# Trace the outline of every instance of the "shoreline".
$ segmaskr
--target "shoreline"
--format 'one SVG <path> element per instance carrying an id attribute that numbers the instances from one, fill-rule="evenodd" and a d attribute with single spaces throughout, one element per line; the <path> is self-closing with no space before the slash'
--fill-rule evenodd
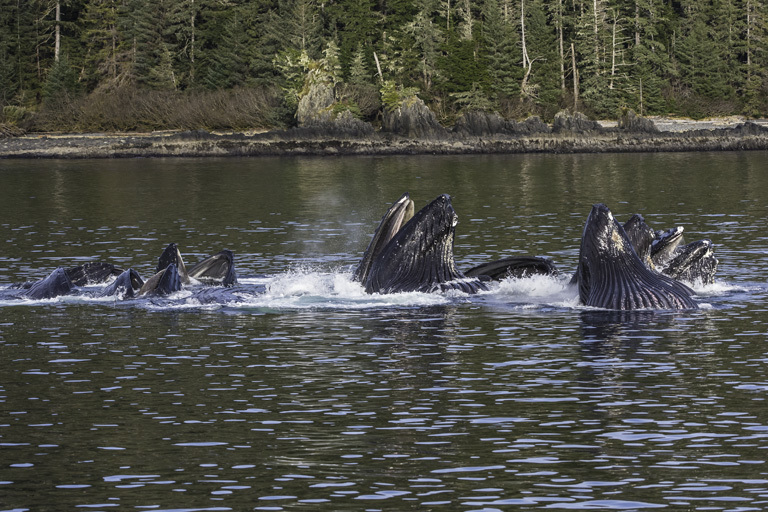
<path id="1" fill-rule="evenodd" d="M 353 135 L 315 128 L 255 133 L 211 133 L 203 130 L 180 132 L 66 134 L 42 133 L 0 139 L 0 159 L 61 159 L 177 157 L 311 156 L 374 155 L 477 154 L 564 153 L 613 153 L 768 150 L 768 120 L 744 123 L 738 118 L 704 121 L 680 120 L 658 118 L 653 120 L 658 132 L 621 131 L 612 122 L 602 122 L 600 130 L 580 132 L 571 131 L 549 132 L 516 135 L 508 134 L 460 135 L 452 133 L 445 137 L 430 139 L 409 138 L 386 132 L 374 132 L 363 135 Z"/>

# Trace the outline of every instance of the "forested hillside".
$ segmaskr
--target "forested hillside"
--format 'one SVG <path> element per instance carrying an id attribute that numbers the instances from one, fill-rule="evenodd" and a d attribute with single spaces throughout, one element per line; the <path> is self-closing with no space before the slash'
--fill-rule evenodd
<path id="1" fill-rule="evenodd" d="M 6 122 L 20 123 L 37 111 L 37 123 L 49 128 L 94 129 L 269 127 L 290 124 L 310 71 L 320 67 L 333 84 L 341 104 L 363 119 L 374 120 L 388 94 L 414 90 L 446 124 L 466 109 L 492 110 L 517 119 L 534 113 L 547 119 L 563 108 L 575 108 L 597 118 L 615 118 L 623 107 L 645 114 L 675 114 L 695 117 L 731 114 L 763 116 L 768 112 L 768 0 L 159 0 L 0 0 L 0 102 Z"/>

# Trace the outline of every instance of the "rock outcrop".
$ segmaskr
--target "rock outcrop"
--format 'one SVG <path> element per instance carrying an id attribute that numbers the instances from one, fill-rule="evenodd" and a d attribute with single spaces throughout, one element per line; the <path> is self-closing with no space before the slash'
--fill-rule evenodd
<path id="1" fill-rule="evenodd" d="M 457 137 L 488 137 L 501 135 L 515 137 L 534 134 L 549 133 L 551 128 L 539 118 L 534 116 L 520 122 L 503 118 L 499 114 L 479 111 L 470 111 L 463 114 L 458 118 L 452 130 Z"/>
<path id="2" fill-rule="evenodd" d="M 630 109 L 619 118 L 618 123 L 618 129 L 623 132 L 636 133 L 658 133 L 659 131 L 652 120 L 643 117 L 637 116 L 635 112 Z"/>
<path id="3" fill-rule="evenodd" d="M 325 140 L 336 139 L 340 140 L 361 139 L 370 139 L 378 137 L 372 125 L 357 118 L 348 110 L 343 110 L 333 118 L 333 112 L 326 120 L 313 120 L 301 126 L 292 129 L 279 132 L 277 138 L 284 140 L 292 140 L 296 141 L 307 140 Z"/>
<path id="4" fill-rule="evenodd" d="M 574 133 L 601 133 L 603 129 L 599 122 L 590 120 L 587 116 L 579 112 L 574 113 L 573 115 L 566 111 L 561 111 L 556 114 L 552 126 L 552 132 L 555 133 L 569 132 Z"/>
<path id="5" fill-rule="evenodd" d="M 447 131 L 437 120 L 435 115 L 420 98 L 414 96 L 402 102 L 400 106 L 392 110 L 385 111 L 383 117 L 382 130 L 411 139 L 438 140 L 446 139 L 448 135 Z"/>
<path id="6" fill-rule="evenodd" d="M 310 85 L 308 91 L 300 98 L 296 114 L 296 118 L 299 126 L 306 126 L 314 123 L 331 121 L 333 117 L 333 113 L 332 108 L 336 100 L 333 86 L 327 82 L 321 81 L 316 81 Z"/>

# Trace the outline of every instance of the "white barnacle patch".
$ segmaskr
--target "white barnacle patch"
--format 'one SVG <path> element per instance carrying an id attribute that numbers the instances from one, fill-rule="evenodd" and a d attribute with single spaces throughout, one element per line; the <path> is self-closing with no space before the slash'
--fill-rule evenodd
<path id="1" fill-rule="evenodd" d="M 620 252 L 624 252 L 626 249 L 623 238 L 621 236 L 618 230 L 613 230 L 611 234 L 611 239 L 616 248 Z"/>

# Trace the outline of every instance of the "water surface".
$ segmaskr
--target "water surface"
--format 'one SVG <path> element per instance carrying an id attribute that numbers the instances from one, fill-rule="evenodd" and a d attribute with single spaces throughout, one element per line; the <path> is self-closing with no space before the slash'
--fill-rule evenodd
<path id="1" fill-rule="evenodd" d="M 99 259 L 134 268 L 148 278 L 166 244 L 176 241 L 189 263 L 225 248 L 233 249 L 241 282 L 264 291 L 229 304 L 201 304 L 185 297 L 136 303 L 79 297 L 0 303 L 0 508 L 7 510 L 509 510 L 572 509 L 764 510 L 768 499 L 766 394 L 767 390 L 768 216 L 766 152 L 695 154 L 125 160 L 115 161 L 3 161 L 0 168 L 0 286 L 44 277 L 54 269 Z M 616 313 L 583 309 L 562 279 L 507 280 L 482 296 L 408 294 L 369 296 L 348 279 L 386 208 L 406 190 L 420 207 L 442 192 L 450 194 L 459 217 L 455 255 L 461 269 L 506 255 L 529 254 L 551 257 L 566 276 L 574 270 L 582 228 L 593 202 L 606 202 L 620 221 L 640 212 L 654 229 L 683 225 L 689 241 L 710 237 L 720 262 L 716 285 L 695 288 L 704 307 L 697 311 Z"/>

